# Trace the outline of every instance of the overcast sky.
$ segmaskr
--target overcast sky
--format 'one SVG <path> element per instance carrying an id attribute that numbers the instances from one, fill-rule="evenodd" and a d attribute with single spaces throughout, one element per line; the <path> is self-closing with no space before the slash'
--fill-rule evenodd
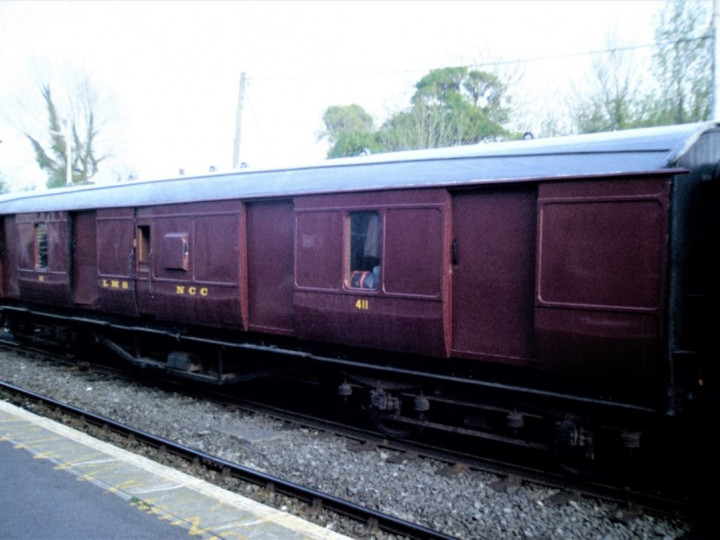
<path id="1" fill-rule="evenodd" d="M 326 107 L 359 103 L 381 124 L 388 113 L 407 106 L 414 84 L 431 69 L 488 62 L 522 60 L 518 102 L 523 114 L 515 124 L 531 130 L 540 118 L 537 109 L 562 104 L 558 98 L 581 79 L 592 56 L 585 53 L 606 49 L 608 35 L 615 31 L 624 45 L 650 45 L 661 0 L 491 1 L 328 1 L 116 2 L 0 1 L 0 157 L 0 172 L 14 186 L 42 185 L 46 176 L 35 166 L 31 148 L 17 127 L 45 121 L 39 86 L 48 81 L 60 97 L 71 82 L 87 76 L 105 96 L 107 113 L 112 113 L 113 174 L 135 174 L 143 178 L 172 175 L 182 168 L 191 173 L 229 169 L 232 163 L 240 73 L 247 75 L 242 128 L 241 159 L 253 166 L 275 166 L 324 158 L 328 144 L 316 141 Z"/>

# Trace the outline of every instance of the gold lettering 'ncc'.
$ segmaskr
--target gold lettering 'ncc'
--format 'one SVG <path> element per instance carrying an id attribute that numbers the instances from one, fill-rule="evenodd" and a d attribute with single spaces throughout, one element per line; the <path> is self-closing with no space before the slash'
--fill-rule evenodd
<path id="1" fill-rule="evenodd" d="M 197 296 L 198 295 L 204 297 L 208 296 L 210 290 L 206 287 L 199 287 L 191 286 L 189 287 L 178 285 L 176 287 L 176 294 L 181 295 Z"/>

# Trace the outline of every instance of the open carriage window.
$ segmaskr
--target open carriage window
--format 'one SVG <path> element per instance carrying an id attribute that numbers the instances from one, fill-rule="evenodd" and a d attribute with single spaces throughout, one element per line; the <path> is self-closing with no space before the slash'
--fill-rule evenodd
<path id="1" fill-rule="evenodd" d="M 382 233 L 381 218 L 379 213 L 375 211 L 359 211 L 350 213 L 349 217 L 350 225 L 349 257 L 350 287 L 366 289 L 378 289 L 380 281 Z"/>
<path id="2" fill-rule="evenodd" d="M 150 246 L 150 226 L 142 225 L 138 227 L 136 240 L 137 244 L 136 250 L 136 254 L 138 270 L 149 270 L 150 266 L 151 247 Z"/>
<path id="3" fill-rule="evenodd" d="M 48 269 L 48 231 L 46 223 L 37 223 L 35 227 L 35 269 L 43 271 Z"/>

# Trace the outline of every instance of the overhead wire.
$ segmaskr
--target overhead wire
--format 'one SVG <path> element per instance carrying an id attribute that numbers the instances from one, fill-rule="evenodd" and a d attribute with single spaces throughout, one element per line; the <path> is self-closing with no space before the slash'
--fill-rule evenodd
<path id="1" fill-rule="evenodd" d="M 696 37 L 688 37 L 642 44 L 612 47 L 598 50 L 531 57 L 499 60 L 475 63 L 466 67 L 478 68 L 497 67 L 505 65 L 516 65 L 525 63 L 544 62 L 596 56 L 621 52 L 648 49 L 658 49 L 663 46 L 694 42 L 714 38 L 713 33 L 709 32 Z M 397 70 L 368 72 L 355 72 L 327 73 L 323 74 L 313 73 L 255 76 L 247 76 L 248 85 L 251 81 L 261 81 L 331 79 L 370 77 L 388 77 L 406 75 L 417 73 L 426 73 L 428 68 L 410 68 Z M 250 102 L 249 93 L 246 97 L 248 107 L 270 158 L 274 162 L 274 156 L 267 139 L 262 129 L 261 124 Z"/>
<path id="2" fill-rule="evenodd" d="M 498 60 L 474 63 L 466 67 L 478 68 L 496 66 L 559 60 L 574 58 L 595 56 L 625 51 L 658 48 L 662 46 L 693 42 L 713 38 L 712 32 L 697 37 L 681 38 L 674 40 L 659 41 L 651 43 L 613 47 L 599 50 L 522 58 Z M 406 75 L 414 73 L 426 72 L 427 68 L 417 68 L 379 71 L 363 72 L 312 73 L 252 76 L 252 78 L 259 81 L 280 80 L 327 79 Z"/>
<path id="3" fill-rule="evenodd" d="M 250 93 L 246 92 L 244 100 L 247 107 L 253 120 L 254 125 L 258 131 L 263 144 L 269 156 L 271 161 L 275 162 L 275 157 L 273 153 L 272 149 L 264 133 L 261 123 L 260 123 L 250 99 Z M 250 82 L 248 79 L 248 83 Z"/>

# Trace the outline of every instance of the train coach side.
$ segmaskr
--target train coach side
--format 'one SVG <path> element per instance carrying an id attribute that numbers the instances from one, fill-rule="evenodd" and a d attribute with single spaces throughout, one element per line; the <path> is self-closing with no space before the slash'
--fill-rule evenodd
<path id="1" fill-rule="evenodd" d="M 717 343 L 712 339 L 717 301 L 718 202 L 720 131 L 714 123 L 536 141 L 521 141 L 468 148 L 370 157 L 296 169 L 256 171 L 6 197 L 0 200 L 2 240 L 0 266 L 3 319 L 16 334 L 29 338 L 72 339 L 74 322 L 128 361 L 216 384 L 269 373 L 267 361 L 284 357 L 338 378 L 341 393 L 347 397 L 355 389 L 370 395 L 370 409 L 392 419 L 415 420 L 433 407 L 464 403 L 499 415 L 515 430 L 528 418 L 556 421 L 555 413 L 617 420 L 633 413 L 632 421 L 618 423 L 632 445 L 638 415 L 675 415 L 697 395 L 717 395 Z M 247 375 L 227 378 L 221 355 L 233 355 L 233 368 Z"/>

